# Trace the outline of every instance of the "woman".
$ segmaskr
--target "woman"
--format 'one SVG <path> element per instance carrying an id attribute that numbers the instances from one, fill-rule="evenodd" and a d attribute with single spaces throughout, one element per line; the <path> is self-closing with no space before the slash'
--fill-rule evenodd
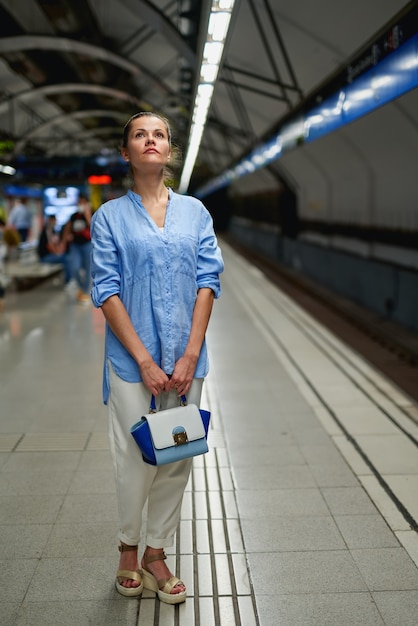
<path id="1" fill-rule="evenodd" d="M 108 405 L 110 446 L 115 469 L 120 521 L 119 540 L 120 560 L 115 587 L 124 596 L 140 595 L 143 587 L 156 591 L 161 601 L 171 604 L 183 602 L 186 597 L 186 586 L 169 571 L 165 563 L 164 548 L 172 545 L 179 521 L 182 499 L 191 469 L 191 459 L 157 467 L 145 464 L 129 429 L 144 414 L 149 412 L 151 393 L 156 397 L 159 410 L 178 405 L 180 395 L 186 395 L 189 402 L 199 406 L 203 380 L 209 370 L 205 337 L 214 299 L 220 296 L 219 274 L 223 271 L 223 261 L 216 239 L 210 214 L 197 199 L 176 194 L 164 184 L 165 168 L 171 157 L 171 136 L 168 122 L 158 115 L 147 112 L 134 115 L 125 125 L 121 154 L 131 167 L 133 186 L 123 197 L 107 202 L 94 214 L 91 225 L 92 243 L 92 299 L 95 306 L 100 307 L 107 321 L 103 386 L 103 401 Z M 140 536 L 143 507 L 148 502 L 145 549 L 139 570 L 137 551 Z"/>

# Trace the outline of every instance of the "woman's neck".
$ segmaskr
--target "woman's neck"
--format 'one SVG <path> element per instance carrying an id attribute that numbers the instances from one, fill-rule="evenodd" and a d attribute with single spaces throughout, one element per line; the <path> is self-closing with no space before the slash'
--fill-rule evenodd
<path id="1" fill-rule="evenodd" d="M 141 196 L 141 201 L 143 206 L 151 218 L 159 228 L 164 228 L 169 193 L 167 188 L 164 184 L 163 177 L 158 181 L 153 182 L 153 178 L 147 177 L 146 179 L 138 181 L 136 180 L 133 187 L 134 192 Z"/>
<path id="2" fill-rule="evenodd" d="M 134 180 L 134 184 L 132 190 L 142 198 L 143 202 L 150 201 L 157 202 L 167 198 L 168 194 L 167 188 L 162 177 L 152 177 L 148 176 L 141 179 Z"/>

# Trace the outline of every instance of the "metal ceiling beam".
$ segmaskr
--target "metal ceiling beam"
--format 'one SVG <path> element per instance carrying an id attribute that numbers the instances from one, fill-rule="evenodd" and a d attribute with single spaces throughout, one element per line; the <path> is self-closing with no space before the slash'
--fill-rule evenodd
<path id="1" fill-rule="evenodd" d="M 60 155 L 66 144 L 77 143 L 78 145 L 87 144 L 91 145 L 91 141 L 101 142 L 102 146 L 104 141 L 109 143 L 112 142 L 110 149 L 114 148 L 114 142 L 117 141 L 119 147 L 121 140 L 121 132 L 120 128 L 105 126 L 107 127 L 93 128 L 95 129 L 82 130 L 73 134 L 71 138 L 63 138 L 57 141 L 55 137 L 53 141 L 49 138 L 42 139 L 41 142 L 46 142 L 53 143 L 53 145 L 46 148 L 45 157 L 50 158 Z M 40 142 L 38 138 L 36 142 Z M 109 144 L 105 147 L 109 148 Z"/>
<path id="2" fill-rule="evenodd" d="M 150 79 L 157 87 L 165 93 L 171 94 L 171 90 L 160 80 L 150 72 L 142 66 L 127 60 L 123 57 L 107 50 L 105 48 L 67 38 L 36 35 L 22 35 L 20 36 L 0 38 L 0 54 L 5 54 L 12 52 L 37 49 L 38 50 L 54 50 L 60 52 L 72 54 L 78 54 L 95 58 L 114 65 L 137 77 L 143 75 Z"/>
<path id="3" fill-rule="evenodd" d="M 124 54 L 131 55 L 133 51 L 147 43 L 151 37 L 156 33 L 149 24 L 143 24 L 140 28 L 136 30 L 134 34 L 129 37 L 120 47 L 120 51 Z M 174 11 L 177 16 L 177 4 L 178 0 L 168 1 L 166 6 L 162 8 L 163 15 L 169 18 L 174 4 Z"/>
<path id="4" fill-rule="evenodd" d="M 135 17 L 141 14 L 141 21 L 146 21 L 151 28 L 156 32 L 160 33 L 179 53 L 182 56 L 193 66 L 196 62 L 196 56 L 194 52 L 187 43 L 182 35 L 168 18 L 153 4 L 147 0 L 120 0 L 118 1 L 126 7 Z"/>
<path id="5" fill-rule="evenodd" d="M 248 113 L 241 95 L 237 87 L 232 79 L 228 70 L 225 71 L 226 77 L 226 87 L 230 97 L 231 103 L 240 122 L 244 133 L 245 133 L 251 142 L 255 139 L 255 133 L 250 120 Z"/>
<path id="6" fill-rule="evenodd" d="M 227 83 L 229 85 L 233 85 L 238 88 L 243 89 L 252 93 L 256 94 L 273 99 L 288 102 L 283 96 L 279 96 L 276 94 L 271 93 L 264 90 L 258 89 L 249 85 L 243 84 L 245 83 L 240 83 L 234 80 L 232 81 L 229 79 L 223 79 L 222 77 L 218 79 L 221 82 Z"/>
<path id="7" fill-rule="evenodd" d="M 122 90 L 95 84 L 75 83 L 59 83 L 61 84 L 48 85 L 33 89 L 28 89 L 16 94 L 10 95 L 7 99 L 0 102 L 0 115 L 5 114 L 8 108 L 16 104 L 27 103 L 37 98 L 56 94 L 80 92 L 81 93 L 89 93 L 97 95 L 105 95 L 120 100 L 128 102 L 135 105 L 141 109 L 145 109 L 151 105 Z"/>
<path id="8" fill-rule="evenodd" d="M 266 10 L 268 14 L 269 19 L 274 32 L 285 62 L 287 69 L 292 80 L 294 85 L 293 89 L 297 91 L 301 100 L 302 100 L 303 96 L 303 92 L 299 84 L 288 54 L 282 37 L 274 15 L 268 0 L 264 0 L 264 5 Z"/>
<path id="9" fill-rule="evenodd" d="M 275 56 L 273 52 L 269 43 L 269 38 L 267 33 L 266 33 L 256 8 L 254 0 L 248 0 L 250 8 L 252 12 L 261 40 L 262 41 L 272 69 L 278 84 L 281 89 L 284 101 L 286 101 L 289 109 L 293 106 L 285 90 L 282 85 L 283 83 L 279 69 L 276 62 Z"/>
<path id="10" fill-rule="evenodd" d="M 121 129 L 114 126 L 99 127 L 72 133 L 72 135 L 59 138 L 53 135 L 38 137 L 36 139 L 37 146 L 41 146 L 45 151 L 44 158 L 60 157 L 64 146 L 74 144 L 82 145 L 87 144 L 91 145 L 93 141 L 103 146 L 103 141 L 112 142 L 110 149 L 113 153 L 114 143 L 117 140 L 118 148 L 121 141 Z M 68 156 L 68 149 L 65 155 Z"/>
<path id="11" fill-rule="evenodd" d="M 223 64 L 223 68 L 230 70 L 235 74 L 238 74 L 259 81 L 268 85 L 278 87 L 282 87 L 287 90 L 294 91 L 298 91 L 297 86 L 286 83 L 281 82 L 280 86 L 277 81 L 246 70 L 227 64 Z"/>
<path id="12" fill-rule="evenodd" d="M 113 117 L 117 119 L 121 119 L 124 123 L 126 120 L 126 113 L 114 110 L 92 109 L 94 110 L 85 110 L 62 114 L 58 115 L 51 119 L 37 126 L 27 133 L 26 133 L 24 137 L 17 141 L 14 148 L 12 156 L 15 157 L 21 153 L 25 145 L 39 133 L 39 132 L 47 130 L 56 124 L 61 123 L 69 119 L 74 120 L 79 120 L 88 117 Z"/>

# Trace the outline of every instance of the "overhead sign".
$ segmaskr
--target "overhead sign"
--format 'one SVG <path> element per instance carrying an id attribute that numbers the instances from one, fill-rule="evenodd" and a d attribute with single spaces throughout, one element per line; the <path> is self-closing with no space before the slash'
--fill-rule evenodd
<path id="1" fill-rule="evenodd" d="M 111 183 L 112 179 L 110 175 L 92 175 L 88 177 L 88 183 L 91 185 L 107 185 Z"/>

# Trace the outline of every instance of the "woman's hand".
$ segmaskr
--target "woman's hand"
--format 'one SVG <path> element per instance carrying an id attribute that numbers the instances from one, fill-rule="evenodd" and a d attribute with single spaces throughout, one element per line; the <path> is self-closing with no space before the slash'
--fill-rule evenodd
<path id="1" fill-rule="evenodd" d="M 139 366 L 142 380 L 145 385 L 154 396 L 158 396 L 162 391 L 166 391 L 167 384 L 170 382 L 168 377 L 160 367 L 151 358 Z"/>
<path id="2" fill-rule="evenodd" d="M 173 373 L 166 390 L 175 389 L 180 397 L 182 395 L 187 395 L 192 383 L 197 363 L 197 357 L 193 357 L 185 354 L 176 362 Z"/>

